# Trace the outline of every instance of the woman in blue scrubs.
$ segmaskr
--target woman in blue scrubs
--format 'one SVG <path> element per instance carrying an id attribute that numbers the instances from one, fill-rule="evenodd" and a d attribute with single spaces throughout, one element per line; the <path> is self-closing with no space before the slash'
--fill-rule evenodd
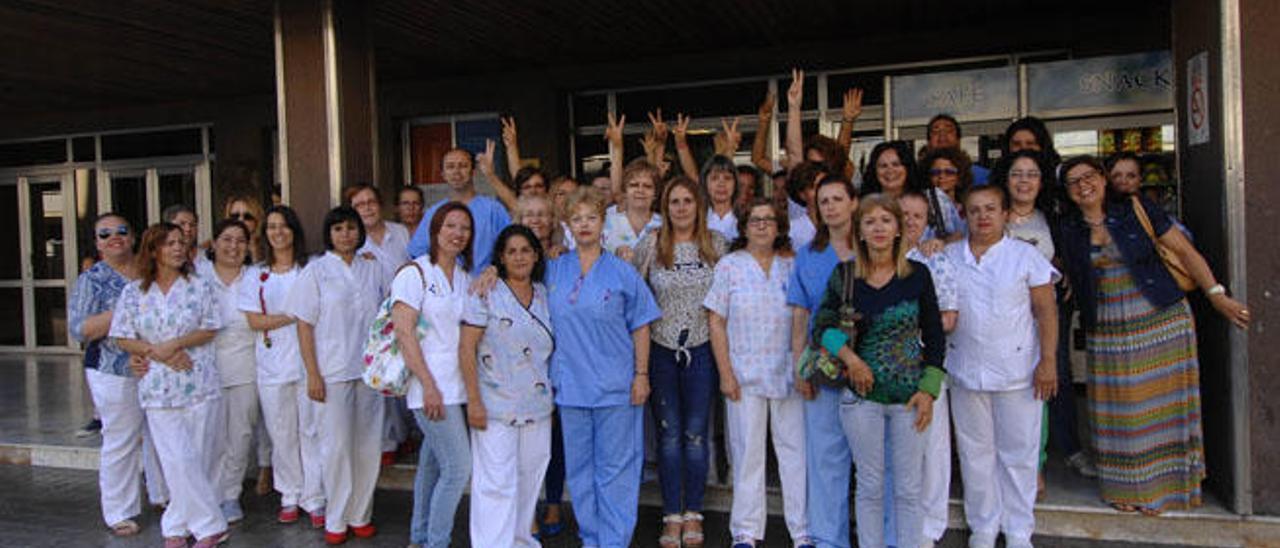
<path id="1" fill-rule="evenodd" d="M 837 386 L 820 384 L 807 379 L 797 379 L 796 387 L 805 397 L 806 476 L 824 480 L 807 482 L 807 505 L 809 534 L 817 546 L 846 548 L 850 546 L 849 521 L 849 493 L 852 456 L 839 419 L 841 389 Z M 852 216 L 858 205 L 857 195 L 851 183 L 841 177 L 830 176 L 817 182 L 815 191 L 820 223 L 813 241 L 798 248 L 795 267 L 787 287 L 787 304 L 793 308 L 792 329 L 792 356 L 798 360 L 810 343 L 811 317 L 818 309 L 832 273 L 840 262 L 854 260 Z"/>
<path id="2" fill-rule="evenodd" d="M 567 480 L 583 546 L 619 548 L 629 547 L 637 516 L 643 453 L 643 408 L 650 391 L 648 375 L 650 334 L 648 325 L 662 315 L 647 285 L 631 265 L 603 249 L 601 239 L 606 204 L 602 196 L 593 188 L 580 188 L 568 197 L 565 209 L 577 249 L 548 262 L 546 281 L 552 325 L 557 338 L 551 364 L 551 377 L 563 424 Z"/>

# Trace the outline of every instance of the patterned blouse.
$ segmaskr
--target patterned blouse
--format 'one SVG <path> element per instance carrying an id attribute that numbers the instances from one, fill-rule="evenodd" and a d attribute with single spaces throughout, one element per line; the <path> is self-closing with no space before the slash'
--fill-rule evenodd
<path id="1" fill-rule="evenodd" d="M 150 343 L 159 343 L 187 335 L 197 330 L 217 330 L 223 326 L 213 290 L 207 281 L 195 275 L 179 276 L 166 294 L 154 282 L 144 294 L 138 281 L 132 282 L 123 290 L 116 307 L 110 331 L 110 337 L 122 339 L 135 339 Z M 138 391 L 141 407 L 148 408 L 187 407 L 218 396 L 221 387 L 220 380 L 214 361 L 214 348 L 212 342 L 185 349 L 192 362 L 192 369 L 180 372 L 154 360 L 149 363 L 149 371 L 139 382 Z"/>
<path id="2" fill-rule="evenodd" d="M 706 311 L 702 304 L 712 284 L 715 265 L 704 262 L 699 253 L 697 243 L 685 242 L 674 244 L 672 268 L 666 268 L 657 261 L 657 231 L 647 234 L 636 247 L 633 262 L 642 277 L 647 281 L 663 313 L 662 317 L 651 325 L 651 338 L 656 343 L 670 349 L 690 348 L 705 344 L 710 338 Z M 718 254 L 723 255 L 728 248 L 724 236 L 712 231 L 712 244 Z M 681 332 L 687 332 L 682 341 Z"/>
<path id="3" fill-rule="evenodd" d="M 775 256 L 767 276 L 750 252 L 739 250 L 723 257 L 716 266 L 712 285 L 704 301 L 704 307 L 726 318 L 730 358 L 734 373 L 744 393 L 778 400 L 793 395 L 793 371 L 790 347 L 792 309 L 786 305 L 787 287 L 795 262 L 793 257 Z"/>
<path id="4" fill-rule="evenodd" d="M 469 295 L 463 315 L 463 324 L 486 329 L 477 350 L 477 373 L 481 395 L 489 418 L 511 427 L 547 419 L 553 410 L 553 397 L 548 372 L 548 364 L 554 348 L 546 288 L 540 283 L 534 283 L 534 295 L 529 307 L 525 308 L 506 283 L 498 283 L 486 297 Z"/>
<path id="5" fill-rule="evenodd" d="M 661 226 L 661 217 L 656 213 L 652 214 L 648 223 L 641 228 L 638 232 L 633 229 L 627 216 L 620 206 L 607 209 L 602 234 L 602 243 L 605 248 L 612 253 L 616 251 L 618 247 L 624 246 L 635 248 L 642 238 L 648 233 L 657 231 Z"/>
<path id="6" fill-rule="evenodd" d="M 103 373 L 121 376 L 131 376 L 128 366 L 129 356 L 109 337 L 87 341 L 83 333 L 83 325 L 87 318 L 113 309 L 124 288 L 129 284 L 129 280 L 105 262 L 99 262 L 79 275 L 69 299 L 69 320 L 71 335 L 77 340 L 85 344 L 84 365 L 88 368 L 95 368 Z"/>

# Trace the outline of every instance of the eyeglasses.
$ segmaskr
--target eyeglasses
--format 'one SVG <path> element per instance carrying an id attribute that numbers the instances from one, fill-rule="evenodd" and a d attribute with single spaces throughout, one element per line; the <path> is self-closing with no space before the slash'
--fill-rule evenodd
<path id="1" fill-rule="evenodd" d="M 766 226 L 777 222 L 777 218 L 773 216 L 761 217 L 753 217 L 748 217 L 748 224 L 753 225 L 759 226 L 763 225 Z"/>
<path id="2" fill-rule="evenodd" d="M 947 176 L 955 176 L 959 174 L 959 170 L 955 168 L 936 168 L 929 170 L 929 175 L 934 177 L 946 175 Z"/>
<path id="3" fill-rule="evenodd" d="M 1072 178 L 1067 178 L 1065 182 L 1067 186 L 1074 186 L 1086 180 L 1096 180 L 1102 176 L 1096 169 L 1091 169 L 1090 171 L 1078 177 Z"/>
<path id="4" fill-rule="evenodd" d="M 114 235 L 125 236 L 129 235 L 130 231 L 128 225 L 118 225 L 114 230 L 110 228 L 97 229 L 97 238 L 100 240 L 106 240 Z"/>
<path id="5" fill-rule="evenodd" d="M 232 212 L 228 217 L 229 219 L 241 221 L 251 221 L 255 220 L 254 214 L 247 212 Z"/>
<path id="6" fill-rule="evenodd" d="M 1041 176 L 1041 172 L 1037 170 L 1022 171 L 1010 171 L 1008 175 L 1009 179 L 1039 179 Z"/>

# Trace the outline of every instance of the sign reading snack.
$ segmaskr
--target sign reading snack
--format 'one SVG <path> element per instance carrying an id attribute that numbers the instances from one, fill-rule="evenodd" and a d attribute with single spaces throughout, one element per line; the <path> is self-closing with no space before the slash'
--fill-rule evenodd
<path id="1" fill-rule="evenodd" d="M 1027 65 L 1029 113 L 1040 118 L 1102 114 L 1140 110 L 1161 110 L 1173 108 L 1173 74 L 1172 59 L 1168 51 L 1068 60 Z"/>
<path id="2" fill-rule="evenodd" d="M 922 125 L 937 113 L 948 113 L 963 121 L 974 120 L 1009 119 L 1017 116 L 1018 93 L 1016 69 L 1012 66 L 997 68 L 892 77 L 892 109 L 895 124 L 899 126 Z"/>

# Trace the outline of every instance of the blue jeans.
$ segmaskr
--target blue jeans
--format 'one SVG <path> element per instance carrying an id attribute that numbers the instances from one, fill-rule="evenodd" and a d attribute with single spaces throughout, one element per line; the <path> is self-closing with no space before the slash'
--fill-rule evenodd
<path id="1" fill-rule="evenodd" d="M 663 514 L 676 514 L 685 511 L 701 512 L 709 464 L 708 440 L 711 397 L 718 387 L 718 377 L 709 343 L 687 349 L 687 353 L 669 349 L 655 343 L 651 347 L 649 376 L 651 385 L 650 406 L 656 428 L 658 451 L 658 470 L 663 499 Z"/>
<path id="2" fill-rule="evenodd" d="M 841 423 L 840 414 L 841 389 L 817 385 L 815 400 L 805 400 L 806 476 L 811 479 L 807 483 L 807 508 L 810 536 L 819 546 L 829 548 L 850 548 L 849 528 L 850 516 L 849 500 L 852 460 L 852 454 Z"/>
<path id="3" fill-rule="evenodd" d="M 449 548 L 456 511 L 470 478 L 471 453 L 462 405 L 445 405 L 445 418 L 440 421 L 428 420 L 420 408 L 413 410 L 413 415 L 424 436 L 415 477 L 410 537 L 412 542 L 427 548 Z"/>
<path id="4" fill-rule="evenodd" d="M 637 519 L 643 450 L 643 410 L 641 406 L 622 405 L 597 408 L 560 406 L 565 446 L 574 448 L 566 452 L 567 483 L 572 500 L 574 515 L 579 527 L 579 534 L 585 548 L 627 548 L 630 544 Z"/>

